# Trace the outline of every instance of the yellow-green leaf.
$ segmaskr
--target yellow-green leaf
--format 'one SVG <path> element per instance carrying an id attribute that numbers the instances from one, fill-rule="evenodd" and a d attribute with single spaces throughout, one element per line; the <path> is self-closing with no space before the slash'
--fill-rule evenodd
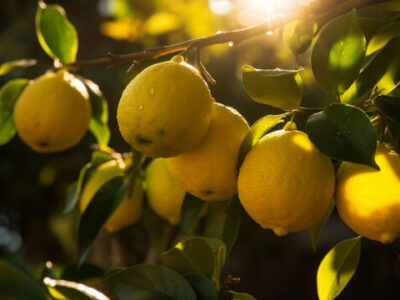
<path id="1" fill-rule="evenodd" d="M 273 106 L 285 110 L 290 110 L 298 108 L 302 99 L 303 89 L 301 77 L 299 73 L 303 69 L 295 70 L 269 69 L 257 69 L 245 64 L 242 69 L 242 78 L 245 89 L 250 98 L 256 102 Z"/>
<path id="2" fill-rule="evenodd" d="M 355 238 L 344 240 L 333 247 L 323 259 L 319 267 L 317 274 L 317 284 L 318 296 L 320 300 L 331 300 L 337 297 L 347 285 L 357 269 L 360 257 L 361 246 L 361 236 Z"/>
<path id="3" fill-rule="evenodd" d="M 4 63 L 0 65 L 0 76 L 5 75 L 12 72 L 22 68 L 26 68 L 36 65 L 37 61 L 34 59 L 19 59 L 21 60 L 9 61 Z"/>
<path id="4" fill-rule="evenodd" d="M 39 42 L 43 49 L 51 58 L 59 60 L 64 63 L 71 63 L 75 61 L 78 48 L 78 40 L 77 33 L 74 27 L 67 19 L 64 9 L 58 5 L 46 5 L 44 2 L 40 1 L 36 15 L 36 31 Z"/>

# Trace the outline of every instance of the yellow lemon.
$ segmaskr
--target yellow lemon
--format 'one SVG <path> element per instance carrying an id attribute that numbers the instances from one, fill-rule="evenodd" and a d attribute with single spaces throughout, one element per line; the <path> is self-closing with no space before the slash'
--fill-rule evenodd
<path id="1" fill-rule="evenodd" d="M 120 131 L 124 139 L 134 148 L 150 157 L 168 157 L 177 155 L 197 145 L 204 136 L 210 124 L 212 100 L 209 88 L 196 69 L 180 60 L 179 57 L 168 61 L 156 64 L 147 68 L 134 78 L 127 86 L 123 92 L 117 109 L 117 118 Z"/>
<path id="2" fill-rule="evenodd" d="M 264 228 L 272 229 L 279 236 L 292 232 L 304 230 L 323 217 L 327 211 L 333 198 L 335 181 L 334 169 L 330 159 L 319 152 L 305 133 L 296 130 L 292 131 L 278 130 L 266 135 L 248 152 L 240 169 L 238 180 L 238 195 L 243 206 L 252 219 Z"/>
<path id="3" fill-rule="evenodd" d="M 338 211 L 340 216 L 347 225 L 357 233 L 370 239 L 379 241 L 383 243 L 388 243 L 400 236 L 400 157 L 396 152 L 391 152 L 380 143 L 376 149 L 375 160 L 380 168 L 380 172 L 371 167 L 364 165 L 346 162 L 342 163 L 337 174 L 337 184 L 335 197 Z"/>
<path id="4" fill-rule="evenodd" d="M 105 229 L 110 232 L 115 232 L 136 222 L 142 214 L 143 206 L 143 193 L 141 181 L 137 176 L 131 189 L 127 191 L 127 194 L 116 210 L 108 220 L 104 226 Z M 125 164 L 121 161 L 111 160 L 100 165 L 95 171 L 92 176 L 90 176 L 85 185 L 80 198 L 80 209 L 82 213 L 84 211 L 99 189 L 107 182 L 119 176 L 124 176 Z"/>
<path id="5" fill-rule="evenodd" d="M 152 161 L 146 170 L 146 181 L 147 187 L 146 191 L 147 197 L 152 208 L 158 215 L 169 222 L 170 224 L 175 225 L 179 222 L 182 204 L 185 196 L 185 192 L 176 182 L 171 176 L 168 170 L 165 159 L 159 158 Z"/>
<path id="6" fill-rule="evenodd" d="M 79 142 L 85 134 L 90 120 L 91 110 L 89 95 L 83 83 L 65 70 L 61 70 L 56 73 L 50 72 L 43 75 L 30 83 L 24 90 L 16 103 L 14 111 L 14 118 L 16 129 L 21 139 L 34 150 L 38 152 L 53 152 L 65 150 L 73 146 Z"/>
<path id="7" fill-rule="evenodd" d="M 168 168 L 171 174 L 180 185 L 188 192 L 205 201 L 216 201 L 227 200 L 237 193 L 237 177 L 236 168 L 239 150 L 242 141 L 249 130 L 249 126 L 245 119 L 235 109 L 214 102 L 210 127 L 206 135 L 199 145 L 192 149 L 175 157 L 166 159 Z"/>

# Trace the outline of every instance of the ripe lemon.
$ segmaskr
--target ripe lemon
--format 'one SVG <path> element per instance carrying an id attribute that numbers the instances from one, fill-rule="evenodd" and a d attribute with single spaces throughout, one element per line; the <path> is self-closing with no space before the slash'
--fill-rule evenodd
<path id="1" fill-rule="evenodd" d="M 115 232 L 136 222 L 141 216 L 143 208 L 143 192 L 140 178 L 137 177 L 133 185 L 132 190 L 127 192 L 127 194 L 116 210 L 107 221 L 104 226 L 105 229 L 110 232 Z M 95 171 L 92 176 L 90 176 L 85 185 L 80 198 L 80 211 L 83 212 L 97 192 L 105 183 L 119 176 L 124 176 L 125 164 L 122 162 L 114 160 L 101 164 Z"/>
<path id="2" fill-rule="evenodd" d="M 71 147 L 78 143 L 84 135 L 88 126 L 91 114 L 91 108 L 89 99 L 89 95 L 83 83 L 65 70 L 61 70 L 56 73 L 50 72 L 43 75 L 31 82 L 24 90 L 16 103 L 14 111 L 14 118 L 16 129 L 21 139 L 34 150 L 38 152 L 52 152 L 61 151 Z"/>
<path id="3" fill-rule="evenodd" d="M 185 196 L 185 192 L 176 182 L 171 176 L 168 170 L 165 159 L 159 158 L 152 161 L 146 170 L 146 181 L 147 187 L 146 191 L 147 197 L 152 208 L 158 215 L 169 222 L 170 224 L 175 225 L 179 222 L 182 204 Z"/>
<path id="4" fill-rule="evenodd" d="M 305 133 L 298 131 L 279 130 L 270 133 L 265 136 L 248 152 L 240 169 L 238 180 L 238 193 L 240 201 L 250 217 L 264 228 L 272 229 L 274 233 L 280 236 L 293 232 L 304 230 L 323 217 L 329 207 L 333 197 L 335 181 L 334 169 L 330 159 L 319 152 Z M 286 128 L 293 127 L 289 124 Z"/>
<path id="5" fill-rule="evenodd" d="M 384 145 L 379 144 L 376 151 L 375 160 L 380 168 L 380 172 L 369 166 L 347 162 L 343 162 L 340 167 L 337 174 L 337 182 L 335 198 L 339 214 L 345 223 L 357 233 L 370 239 L 379 241 L 383 243 L 389 243 L 400 236 L 400 156 L 394 152 L 390 152 Z"/>
<path id="6" fill-rule="evenodd" d="M 245 119 L 235 109 L 214 102 L 210 127 L 206 135 L 199 145 L 192 149 L 175 157 L 166 159 L 168 168 L 171 174 L 180 185 L 188 192 L 205 201 L 216 201 L 227 200 L 237 193 L 237 180 L 236 167 L 240 145 L 249 130 L 249 126 Z"/>
<path id="7" fill-rule="evenodd" d="M 179 56 L 169 61 L 155 64 L 147 68 L 134 78 L 127 86 L 123 92 L 117 109 L 117 118 L 120 131 L 124 139 L 134 148 L 152 158 L 161 157 L 168 157 L 177 155 L 197 145 L 204 136 L 210 124 L 212 100 L 209 89 L 197 70 L 180 60 Z"/>

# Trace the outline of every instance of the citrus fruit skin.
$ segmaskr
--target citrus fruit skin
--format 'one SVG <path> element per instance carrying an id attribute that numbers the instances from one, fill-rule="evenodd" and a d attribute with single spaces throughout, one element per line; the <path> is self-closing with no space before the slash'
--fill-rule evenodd
<path id="1" fill-rule="evenodd" d="M 44 153 L 60 151 L 70 148 L 79 142 L 82 138 L 87 130 L 91 114 L 91 108 L 89 99 L 89 95 L 83 83 L 65 70 L 61 70 L 55 73 L 50 72 L 43 75 L 31 82 L 24 90 L 16 103 L 14 111 L 14 121 L 18 134 L 23 141 L 35 151 Z"/>
<path id="2" fill-rule="evenodd" d="M 318 149 L 314 146 L 305 133 L 296 130 L 292 131 L 278 130 L 264 136 L 247 154 L 240 168 L 238 179 L 238 195 L 243 206 L 252 219 L 264 228 L 272 229 L 274 233 L 280 236 L 293 232 L 304 230 L 322 218 L 327 211 L 333 198 L 335 181 L 334 169 L 330 159 L 320 153 Z"/>
<path id="3" fill-rule="evenodd" d="M 110 232 L 115 232 L 136 222 L 141 217 L 143 208 L 143 193 L 141 180 L 137 177 L 134 182 L 132 189 L 133 190 L 127 191 L 127 194 L 118 207 L 107 221 L 104 226 L 105 229 Z M 87 206 L 101 187 L 106 183 L 114 178 L 124 176 L 125 164 L 121 161 L 111 160 L 100 165 L 91 176 L 90 176 L 85 185 L 80 198 L 80 210 L 82 214 Z"/>
<path id="4" fill-rule="evenodd" d="M 375 161 L 380 168 L 380 172 L 371 167 L 364 165 L 346 162 L 342 163 L 337 174 L 337 183 L 335 196 L 338 213 L 344 222 L 353 230 L 357 233 L 367 238 L 385 243 L 389 243 L 400 236 L 400 156 L 394 152 L 390 152 L 383 144 L 378 144 L 375 156 Z"/>
<path id="5" fill-rule="evenodd" d="M 246 120 L 234 109 L 218 103 L 213 103 L 212 117 L 210 127 L 206 135 L 199 145 L 192 149 L 186 152 L 174 157 L 166 159 L 168 168 L 171 174 L 184 190 L 201 199 L 207 201 L 218 201 L 227 200 L 236 194 L 237 190 L 237 176 L 236 169 L 240 145 L 249 130 L 249 126 Z"/>
<path id="6" fill-rule="evenodd" d="M 197 145 L 204 136 L 210 124 L 212 100 L 209 88 L 196 69 L 185 63 L 172 60 L 152 65 L 144 70 L 129 83 L 123 92 L 118 106 L 117 117 L 120 131 L 124 139 L 137 150 L 152 158 L 175 156 Z"/>
<path id="7" fill-rule="evenodd" d="M 153 210 L 161 217 L 169 222 L 170 224 L 175 225 L 180 221 L 180 215 L 183 201 L 185 196 L 185 192 L 172 177 L 169 173 L 165 159 L 161 158 L 157 158 L 151 162 L 146 171 L 146 182 L 147 188 L 146 190 L 147 198 Z"/>

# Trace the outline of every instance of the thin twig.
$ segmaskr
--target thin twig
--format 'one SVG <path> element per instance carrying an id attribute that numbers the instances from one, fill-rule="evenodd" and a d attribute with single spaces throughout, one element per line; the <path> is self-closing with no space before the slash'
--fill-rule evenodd
<path id="1" fill-rule="evenodd" d="M 117 67 L 122 64 L 127 62 L 132 63 L 128 70 L 131 70 L 144 60 L 152 59 L 156 59 L 163 56 L 183 51 L 187 52 L 196 48 L 196 51 L 200 51 L 201 49 L 212 45 L 230 43 L 236 45 L 243 41 L 266 32 L 274 30 L 294 20 L 303 18 L 320 17 L 327 20 L 344 13 L 354 8 L 360 8 L 379 3 L 387 2 L 387 0 L 346 0 L 339 4 L 335 3 L 337 1 L 330 1 L 326 3 L 315 1 L 316 5 L 304 6 L 300 12 L 284 20 L 277 17 L 271 21 L 227 32 L 221 32 L 211 36 L 192 39 L 178 43 L 155 48 L 150 48 L 140 52 L 124 54 L 115 54 L 109 53 L 107 57 L 95 59 L 78 61 L 64 66 L 71 69 L 77 69 L 94 66 L 105 65 L 109 65 L 113 68 Z"/>

